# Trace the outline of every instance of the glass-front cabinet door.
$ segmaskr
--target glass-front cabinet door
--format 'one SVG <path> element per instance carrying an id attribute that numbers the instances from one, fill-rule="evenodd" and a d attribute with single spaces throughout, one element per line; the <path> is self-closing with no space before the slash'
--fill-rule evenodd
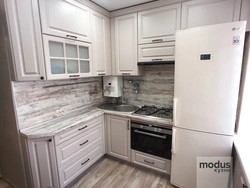
<path id="1" fill-rule="evenodd" d="M 92 76 L 91 50 L 91 44 L 83 42 L 62 38 L 43 35 L 44 43 L 44 47 L 45 59 L 46 63 L 47 78 L 53 80 L 53 79 L 74 78 L 81 77 Z"/>

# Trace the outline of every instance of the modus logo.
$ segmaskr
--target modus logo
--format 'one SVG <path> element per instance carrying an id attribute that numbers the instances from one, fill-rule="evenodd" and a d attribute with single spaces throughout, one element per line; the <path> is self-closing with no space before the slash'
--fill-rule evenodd
<path id="1" fill-rule="evenodd" d="M 207 168 L 214 169 L 214 172 L 218 173 L 225 172 L 230 172 L 231 166 L 231 162 L 222 162 L 219 160 L 216 162 L 200 162 L 199 167 L 200 168 L 204 168 L 202 169 Z"/>
<path id="2" fill-rule="evenodd" d="M 212 188 L 210 187 L 219 188 L 225 188 L 229 187 L 230 183 L 230 177 L 232 169 L 232 158 L 230 157 L 197 157 L 197 188 Z"/>

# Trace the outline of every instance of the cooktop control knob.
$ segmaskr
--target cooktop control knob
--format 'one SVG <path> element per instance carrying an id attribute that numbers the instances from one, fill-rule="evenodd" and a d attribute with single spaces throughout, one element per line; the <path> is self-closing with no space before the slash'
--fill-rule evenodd
<path id="1" fill-rule="evenodd" d="M 159 127 L 158 132 L 161 132 L 161 128 L 160 129 Z"/>
<path id="2" fill-rule="evenodd" d="M 143 128 L 143 125 L 140 125 L 140 128 Z"/>

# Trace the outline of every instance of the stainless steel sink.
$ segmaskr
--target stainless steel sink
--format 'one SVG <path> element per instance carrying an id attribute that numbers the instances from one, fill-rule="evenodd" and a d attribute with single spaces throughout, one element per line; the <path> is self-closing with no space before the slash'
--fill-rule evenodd
<path id="1" fill-rule="evenodd" d="M 118 105 L 113 109 L 116 111 L 126 112 L 130 112 L 135 111 L 139 109 L 139 107 L 134 105 Z"/>
<path id="2" fill-rule="evenodd" d="M 106 110 L 118 111 L 123 112 L 132 112 L 138 110 L 139 108 L 138 106 L 126 104 L 119 104 L 109 103 L 105 103 L 107 104 L 102 104 L 99 106 L 98 107 L 98 108 Z"/>

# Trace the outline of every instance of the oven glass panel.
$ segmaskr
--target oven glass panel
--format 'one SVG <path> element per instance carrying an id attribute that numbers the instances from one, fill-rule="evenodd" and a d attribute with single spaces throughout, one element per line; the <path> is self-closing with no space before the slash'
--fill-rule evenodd
<path id="1" fill-rule="evenodd" d="M 172 135 L 162 134 L 149 131 L 142 129 L 131 127 L 131 148 L 135 150 L 150 154 L 156 156 L 167 159 L 171 160 L 171 153 L 172 139 Z M 142 131 L 140 132 L 148 133 L 161 136 L 166 136 L 166 138 L 160 138 L 152 136 L 139 133 L 138 132 Z"/>

